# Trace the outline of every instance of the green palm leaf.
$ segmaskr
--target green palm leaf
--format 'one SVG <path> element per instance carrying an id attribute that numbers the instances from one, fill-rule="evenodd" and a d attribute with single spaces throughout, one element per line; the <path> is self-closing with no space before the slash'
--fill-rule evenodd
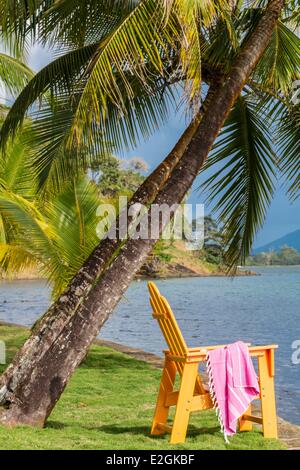
<path id="1" fill-rule="evenodd" d="M 56 235 L 46 221 L 42 213 L 34 203 L 23 197 L 10 192 L 1 190 L 0 195 L 0 210 L 2 217 L 12 228 L 15 237 L 17 233 L 23 234 L 25 245 L 30 251 L 34 249 L 37 258 L 40 262 L 46 253 L 50 254 L 52 250 L 51 251 L 52 238 Z"/>
<path id="2" fill-rule="evenodd" d="M 12 276 L 25 270 L 26 269 L 36 268 L 39 266 L 36 259 L 29 250 L 23 247 L 18 244 L 12 244 L 0 243 L 0 267 L 2 271 L 6 273 L 7 276 Z"/>
<path id="3" fill-rule="evenodd" d="M 270 42 L 264 54 L 256 68 L 254 75 L 254 80 L 277 91 L 279 91 L 285 95 L 288 95 L 291 89 L 291 86 L 294 81 L 300 78 L 300 70 L 299 66 L 300 62 L 300 40 L 298 36 L 286 26 L 283 22 L 279 22 L 274 31 Z"/>
<path id="4" fill-rule="evenodd" d="M 86 177 L 82 175 L 76 179 L 62 185 L 59 192 L 53 191 L 53 186 L 48 184 L 42 199 L 37 192 L 38 188 L 35 169 L 31 163 L 32 154 L 28 159 L 29 149 L 23 134 L 7 144 L 6 153 L 1 155 L 0 162 L 0 268 L 8 274 L 18 272 L 29 267 L 36 267 L 48 279 L 57 295 L 63 289 L 71 278 L 80 268 L 83 262 L 98 242 L 96 228 L 98 222 L 96 210 L 101 201 L 99 197 L 97 187 Z M 30 121 L 27 125 L 29 135 L 31 129 Z"/>
<path id="5" fill-rule="evenodd" d="M 151 64 L 156 73 L 163 76 L 164 60 L 167 60 L 168 44 L 173 43 L 173 36 L 176 32 L 174 25 L 169 22 L 162 30 L 163 10 L 160 3 L 149 0 L 141 0 L 136 7 L 101 43 L 86 73 L 87 79 L 84 84 L 75 115 L 70 140 L 75 136 L 78 143 L 80 143 L 82 135 L 88 131 L 91 127 L 106 121 L 106 116 L 111 106 L 118 108 L 120 118 L 127 113 L 126 100 L 132 101 L 135 95 L 128 76 L 132 75 L 139 81 L 140 85 L 146 88 L 152 85 L 152 77 L 149 73 L 148 64 Z"/>
<path id="6" fill-rule="evenodd" d="M 15 96 L 20 92 L 34 75 L 30 68 L 28 67 L 19 60 L 4 53 L 0 53 L 0 80 L 8 91 L 10 93 Z"/>
<path id="7" fill-rule="evenodd" d="M 23 46 L 28 36 L 32 41 L 38 36 L 40 42 L 50 44 L 58 49 L 63 42 L 64 47 L 79 47 L 98 40 L 110 30 L 122 17 L 130 12 L 136 4 L 136 0 L 90 0 L 86 1 L 68 0 L 35 0 L 29 2 L 25 0 L 0 0 L 0 11 L 1 25 L 4 38 L 14 36 L 19 46 Z"/>
<path id="8" fill-rule="evenodd" d="M 283 19 L 285 23 L 291 27 L 291 29 L 295 30 L 299 27 L 300 23 L 300 4 L 299 0 L 291 0 L 287 2 L 286 3 L 284 10 L 284 17 Z"/>
<path id="9" fill-rule="evenodd" d="M 47 206 L 45 211 L 45 215 L 50 225 L 56 233 L 62 235 L 55 238 L 55 250 L 59 257 L 52 257 L 48 264 L 43 265 L 43 270 L 48 279 L 52 282 L 54 295 L 59 295 L 79 269 L 99 241 L 96 234 L 97 218 L 96 212 L 100 201 L 97 189 L 88 179 L 82 177 L 64 186 L 64 190 L 59 193 Z"/>
<path id="10" fill-rule="evenodd" d="M 292 199 L 294 200 L 299 197 L 300 187 L 300 157 L 299 153 L 300 131 L 300 104 L 293 106 L 291 104 L 282 111 L 276 132 L 276 141 L 280 158 L 279 164 L 283 175 L 286 179 L 288 183 L 288 192 Z"/>
<path id="11" fill-rule="evenodd" d="M 129 145 L 134 146 L 140 136 L 147 137 L 166 117 L 167 109 L 160 93 L 164 76 L 168 77 L 168 69 L 173 60 L 179 65 L 173 46 L 182 43 L 181 64 L 192 99 L 200 89 L 201 83 L 200 31 L 202 22 L 207 25 L 227 2 L 208 0 L 205 5 L 197 0 L 191 2 L 173 2 L 165 22 L 165 11 L 163 3 L 152 0 L 142 0 L 137 2 L 125 2 L 120 21 L 117 26 L 110 27 L 110 31 L 101 42 L 82 47 L 59 58 L 39 72 L 21 94 L 14 104 L 1 130 L 1 145 L 4 147 L 9 135 L 14 135 L 21 124 L 29 107 L 46 92 L 54 95 L 58 103 L 67 100 L 67 96 L 71 95 L 70 104 L 64 105 L 67 109 L 65 116 L 67 124 L 64 129 L 69 132 L 68 145 L 70 149 L 94 144 L 100 135 L 99 143 L 106 141 L 113 141 L 116 149 L 120 150 Z M 44 24 L 45 17 L 66 8 L 71 15 L 72 7 L 76 13 L 76 3 L 69 0 L 44 5 L 42 17 L 35 17 L 30 9 L 28 15 L 33 15 L 37 24 Z M 50 128 L 51 108 L 42 111 L 40 125 L 45 124 L 45 132 Z M 51 143 L 50 156 L 54 149 L 61 148 L 57 141 L 58 132 L 54 131 L 55 144 Z M 62 111 L 57 104 L 55 112 L 60 112 L 59 122 L 62 130 Z M 65 146 L 67 131 L 61 139 L 61 143 Z M 73 123 L 69 119 L 69 110 L 73 115 Z M 187 23 L 184 27 L 180 25 L 180 19 Z M 120 2 L 114 2 L 116 11 Z M 187 7 L 187 3 L 192 7 L 192 13 Z M 89 6 L 96 2 L 87 2 Z"/>
<path id="12" fill-rule="evenodd" d="M 1 146 L 4 148 L 8 138 L 14 135 L 23 122 L 25 115 L 29 108 L 36 100 L 40 98 L 48 92 L 52 95 L 69 94 L 73 91 L 74 82 L 82 75 L 85 66 L 90 61 L 98 46 L 98 42 L 97 44 L 90 45 L 77 49 L 66 54 L 50 63 L 34 76 L 31 81 L 27 84 L 13 104 L 8 113 L 5 121 L 1 129 Z"/>
<path id="13" fill-rule="evenodd" d="M 78 0 L 60 0 L 52 3 L 45 11 L 38 21 L 39 35 L 44 42 L 48 43 L 50 39 L 52 45 L 55 47 L 62 43 L 64 47 L 81 47 L 85 45 L 99 41 L 111 31 L 125 16 L 131 12 L 136 5 L 137 0 L 91 0 L 83 2 L 78 2 Z M 37 27 L 32 23 L 32 29 Z"/>
<path id="14" fill-rule="evenodd" d="M 270 123 L 272 123 L 272 127 L 278 158 L 278 169 L 287 183 L 287 191 L 292 200 L 299 198 L 300 180 L 300 162 L 299 153 L 300 127 L 299 82 L 296 80 L 294 90 L 287 96 L 282 95 L 282 93 L 278 92 L 263 85 L 252 82 L 251 87 L 257 95 L 257 113 L 265 112 Z"/>
<path id="15" fill-rule="evenodd" d="M 257 230 L 262 226 L 266 212 L 272 197 L 274 188 L 273 179 L 275 175 L 276 159 L 272 148 L 266 116 L 257 112 L 256 104 L 251 95 L 246 95 L 240 97 L 231 113 L 209 158 L 206 168 L 215 169 L 213 174 L 204 182 L 204 189 L 208 194 L 207 201 L 214 204 L 214 210 L 218 213 L 219 219 L 224 225 L 224 232 L 227 249 L 225 256 L 230 268 L 244 262 L 250 251 Z"/>
<path id="16" fill-rule="evenodd" d="M 54 197 L 50 198 L 39 207 L 39 200 L 32 202 L 23 197 L 4 190 L 0 190 L 0 212 L 3 229 L 0 228 L 1 237 L 0 248 L 0 268 L 9 274 L 17 272 L 32 266 L 37 266 L 41 272 L 51 284 L 54 296 L 59 295 L 73 276 L 80 268 L 98 242 L 96 232 L 97 218 L 96 211 L 100 201 L 96 187 L 86 177 L 82 177 L 66 185 L 64 189 Z"/>
<path id="17" fill-rule="evenodd" d="M 13 140 L 9 140 L 5 153 L 0 159 L 0 168 L 1 182 L 2 189 L 9 191 L 22 196 L 25 196 L 30 199 L 36 191 L 36 181 L 30 168 L 30 160 L 29 155 L 31 150 L 29 146 L 26 145 L 24 131 L 24 134 L 19 135 Z M 27 122 L 25 128 L 27 135 L 29 136 L 31 132 L 30 122 Z"/>
<path id="18" fill-rule="evenodd" d="M 55 102 L 41 111 L 40 120 L 37 124 L 40 131 L 44 123 L 46 133 L 53 124 L 54 141 L 59 133 L 55 128 L 55 122 L 64 131 L 61 141 L 65 144 L 67 134 L 73 136 L 79 106 L 82 106 L 82 96 L 90 82 L 87 74 L 82 75 L 87 65 L 92 59 L 99 48 L 99 44 L 93 44 L 71 52 L 59 58 L 39 72 L 19 96 L 12 107 L 1 130 L 1 144 L 3 148 L 9 136 L 14 135 L 22 123 L 26 112 L 31 104 L 45 93 L 49 92 L 57 97 Z M 164 97 L 166 93 L 161 92 L 161 85 L 154 69 L 149 66 L 148 71 L 152 79 L 146 89 L 139 78 L 132 74 L 130 70 L 124 70 L 121 74 L 116 72 L 114 79 L 119 91 L 122 96 L 123 103 L 127 111 L 125 115 L 120 115 L 119 109 L 105 108 L 105 112 L 101 114 L 101 121 L 100 125 L 94 121 L 86 129 L 90 145 L 100 145 L 105 141 L 115 141 L 116 148 L 120 149 L 129 142 L 135 146 L 140 131 L 143 136 L 148 135 L 166 116 L 167 109 Z M 128 97 L 128 86 L 130 87 L 132 94 Z M 86 136 L 82 135 L 81 143 L 86 140 Z M 70 104 L 66 102 L 71 92 Z M 76 143 L 78 147 L 78 135 L 76 130 Z M 51 144 L 53 150 L 58 140 Z M 164 87 L 162 91 L 167 92 L 168 87 Z M 70 123 L 72 113 L 74 123 Z M 65 118 L 65 125 L 61 124 Z M 57 113 L 61 115 L 56 119 Z M 52 117 L 53 107 L 55 111 Z M 73 145 L 69 142 L 69 147 Z M 46 148 L 44 153 L 48 153 Z"/>
<path id="19" fill-rule="evenodd" d="M 33 118 L 29 134 L 25 133 L 24 139 L 31 150 L 32 157 L 30 159 L 38 179 L 40 190 L 49 184 L 57 188 L 73 175 L 81 171 L 85 171 L 92 166 L 114 148 L 122 149 L 137 144 L 141 136 L 146 138 L 163 123 L 167 117 L 169 108 L 174 100 L 172 90 L 168 87 L 154 89 L 150 94 L 141 89 L 138 81 L 134 77 L 130 77 L 132 87 L 135 94 L 133 107 L 128 104 L 128 112 L 121 120 L 117 109 L 113 107 L 109 108 L 105 122 L 101 123 L 102 133 L 95 124 L 82 139 L 80 144 L 75 140 L 71 147 L 69 140 L 77 105 L 73 95 L 72 103 L 66 98 L 62 97 L 56 100 L 54 106 L 45 107 L 31 116 Z"/>
<path id="20" fill-rule="evenodd" d="M 215 28 L 218 30 L 217 37 L 225 24 L 227 32 L 233 32 L 233 27 L 231 20 L 231 12 L 229 8 L 228 1 L 200 0 L 189 0 L 185 1 L 179 0 L 164 0 L 166 11 L 166 17 L 169 18 L 173 15 L 177 22 L 176 29 L 180 32 L 177 39 L 180 44 L 179 54 L 181 71 L 184 78 L 186 95 L 190 104 L 196 102 L 198 107 L 202 81 L 202 59 L 204 46 L 207 41 L 206 35 L 209 30 L 211 36 Z"/>

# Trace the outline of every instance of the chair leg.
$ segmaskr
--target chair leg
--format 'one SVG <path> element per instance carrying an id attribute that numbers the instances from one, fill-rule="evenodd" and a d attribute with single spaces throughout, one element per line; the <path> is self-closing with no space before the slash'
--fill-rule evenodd
<path id="1" fill-rule="evenodd" d="M 261 397 L 262 416 L 263 424 L 263 434 L 265 438 L 278 438 L 277 428 L 277 424 L 276 405 L 275 398 L 274 377 L 272 372 L 272 368 L 273 358 L 274 351 L 270 350 L 265 352 L 264 356 L 258 358 L 259 372 L 260 379 Z"/>
<path id="2" fill-rule="evenodd" d="M 194 363 L 185 363 L 183 370 L 176 409 L 174 421 L 172 429 L 170 444 L 174 444 L 181 443 L 185 441 L 191 408 L 192 401 L 195 387 L 196 380 L 198 372 L 198 363 L 192 362 Z"/>
<path id="3" fill-rule="evenodd" d="M 239 431 L 241 432 L 248 431 L 252 431 L 253 427 L 253 423 L 244 419 L 243 418 L 244 414 L 239 420 Z M 252 410 L 252 406 L 250 404 L 245 414 L 250 415 L 251 415 Z"/>
<path id="4" fill-rule="evenodd" d="M 158 424 L 166 424 L 169 412 L 169 407 L 166 407 L 165 404 L 166 397 L 168 393 L 173 391 L 174 381 L 175 383 L 176 369 L 175 364 L 166 357 L 164 367 L 162 375 L 158 397 L 155 411 L 152 424 L 151 433 L 153 435 L 158 435 L 163 434 L 166 432 L 159 428 Z"/>

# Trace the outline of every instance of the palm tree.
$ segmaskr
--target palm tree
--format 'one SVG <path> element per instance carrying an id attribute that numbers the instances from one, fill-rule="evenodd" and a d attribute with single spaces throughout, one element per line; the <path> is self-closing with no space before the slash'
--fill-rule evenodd
<path id="1" fill-rule="evenodd" d="M 203 11 L 200 1 L 189 2 L 179 1 L 151 2 L 123 2 L 128 11 L 117 8 L 122 18 L 104 19 L 96 34 L 93 21 L 96 2 L 90 2 L 83 21 L 84 33 L 80 45 L 42 70 L 17 99 L 2 129 L 2 145 L 21 125 L 28 107 L 45 92 L 53 96 L 34 122 L 41 135 L 37 142 L 41 147 L 38 169 L 46 167 L 46 176 L 57 180 L 62 150 L 77 151 L 79 167 L 84 162 L 87 149 L 93 154 L 95 145 L 103 150 L 103 141 L 113 140 L 117 147 L 124 143 L 134 143 L 139 130 L 145 136 L 158 125 L 158 116 L 163 118 L 172 83 L 183 83 L 190 107 L 196 110 L 190 125 L 167 159 L 145 182 L 131 200 L 136 201 L 173 204 L 181 201 L 206 161 L 208 166 L 215 162 L 223 165 L 210 181 L 212 198 L 218 198 L 217 206 L 226 222 L 228 242 L 228 262 L 233 265 L 247 254 L 255 232 L 262 222 L 273 191 L 272 179 L 277 160 L 270 146 L 267 125 L 260 129 L 259 122 L 265 116 L 276 123 L 282 170 L 291 182 L 290 190 L 294 195 L 300 180 L 294 168 L 299 166 L 296 144 L 300 126 L 290 124 L 289 116 L 297 123 L 297 112 L 290 105 L 287 95 L 292 81 L 298 76 L 299 41 L 293 30 L 299 22 L 299 15 L 294 15 L 291 1 L 283 9 L 283 0 L 260 1 L 257 8 L 244 6 L 242 2 L 230 2 L 232 10 L 215 8 L 216 4 L 229 2 L 209 2 L 213 8 Z M 61 297 L 50 308 L 1 379 L 0 399 L 9 406 L 1 419 L 7 423 L 43 424 L 63 390 L 70 376 L 154 245 L 155 240 L 127 240 L 124 244 L 106 239 L 94 251 Z M 42 34 L 53 31 L 52 38 L 72 42 L 72 28 L 67 28 L 67 21 L 58 21 L 62 10 L 66 19 L 70 13 L 66 9 L 72 2 L 65 1 L 53 6 L 50 13 L 42 12 L 40 22 Z M 26 8 L 23 14 L 29 29 L 39 22 L 39 15 Z M 200 86 L 204 80 L 209 89 L 203 102 Z M 221 143 L 217 142 L 207 162 L 207 157 L 222 127 Z M 15 28 L 17 34 L 22 26 L 22 16 Z M 41 377 L 31 374 L 32 369 L 41 372 Z M 41 177 L 41 188 L 46 179 Z M 214 181 L 220 184 L 219 192 Z"/>

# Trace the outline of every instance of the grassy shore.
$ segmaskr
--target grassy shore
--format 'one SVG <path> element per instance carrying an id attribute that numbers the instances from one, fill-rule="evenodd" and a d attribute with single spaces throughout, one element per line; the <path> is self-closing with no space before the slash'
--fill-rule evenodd
<path id="1" fill-rule="evenodd" d="M 189 250 L 184 242 L 180 241 L 176 241 L 169 246 L 164 252 L 166 259 L 155 258 L 155 263 L 153 264 L 150 258 L 144 265 L 140 271 L 136 276 L 137 279 L 160 278 L 200 277 L 217 276 L 226 276 L 227 272 L 226 267 L 221 265 L 209 263 L 202 258 L 197 251 Z M 43 278 L 42 272 L 35 268 L 26 268 L 24 271 L 8 275 L 0 271 L 0 281 L 15 280 L 34 280 Z M 249 275 L 256 275 L 254 271 L 245 268 L 238 269 L 236 274 L 240 276 Z"/>
<path id="2" fill-rule="evenodd" d="M 75 374 L 44 429 L 33 429 L 26 426 L 8 430 L 0 425 L 0 449 L 151 449 L 156 450 L 167 449 L 280 449 L 285 448 L 280 441 L 264 439 L 259 431 L 238 434 L 232 438 L 229 447 L 225 443 L 213 410 L 194 414 L 191 420 L 188 437 L 184 444 L 172 446 L 168 443 L 168 436 L 158 437 L 150 437 L 149 432 L 161 371 L 148 364 L 106 347 L 93 346 L 85 360 Z M 8 363 L 29 334 L 27 329 L 0 325 L 0 340 L 5 342 L 7 350 Z M 0 365 L 0 373 L 6 366 Z"/>

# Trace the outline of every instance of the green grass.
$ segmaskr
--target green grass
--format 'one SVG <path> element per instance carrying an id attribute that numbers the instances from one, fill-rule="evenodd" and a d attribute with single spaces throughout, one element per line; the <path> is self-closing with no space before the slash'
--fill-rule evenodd
<path id="1" fill-rule="evenodd" d="M 233 437 L 229 446 L 225 444 L 213 411 L 195 413 L 192 417 L 186 442 L 176 446 L 171 446 L 168 441 L 169 436 L 151 437 L 149 433 L 160 377 L 160 370 L 109 348 L 93 346 L 86 359 L 77 371 L 49 419 L 45 429 L 25 427 L 10 429 L 0 426 L 0 449 L 156 449 L 284 449 L 283 444 L 276 440 L 264 439 L 258 430 L 248 433 L 240 433 Z M 0 340 L 6 341 L 8 362 L 26 338 L 28 332 L 21 328 L 0 326 Z M 0 366 L 0 372 L 4 371 L 4 366 Z"/>

